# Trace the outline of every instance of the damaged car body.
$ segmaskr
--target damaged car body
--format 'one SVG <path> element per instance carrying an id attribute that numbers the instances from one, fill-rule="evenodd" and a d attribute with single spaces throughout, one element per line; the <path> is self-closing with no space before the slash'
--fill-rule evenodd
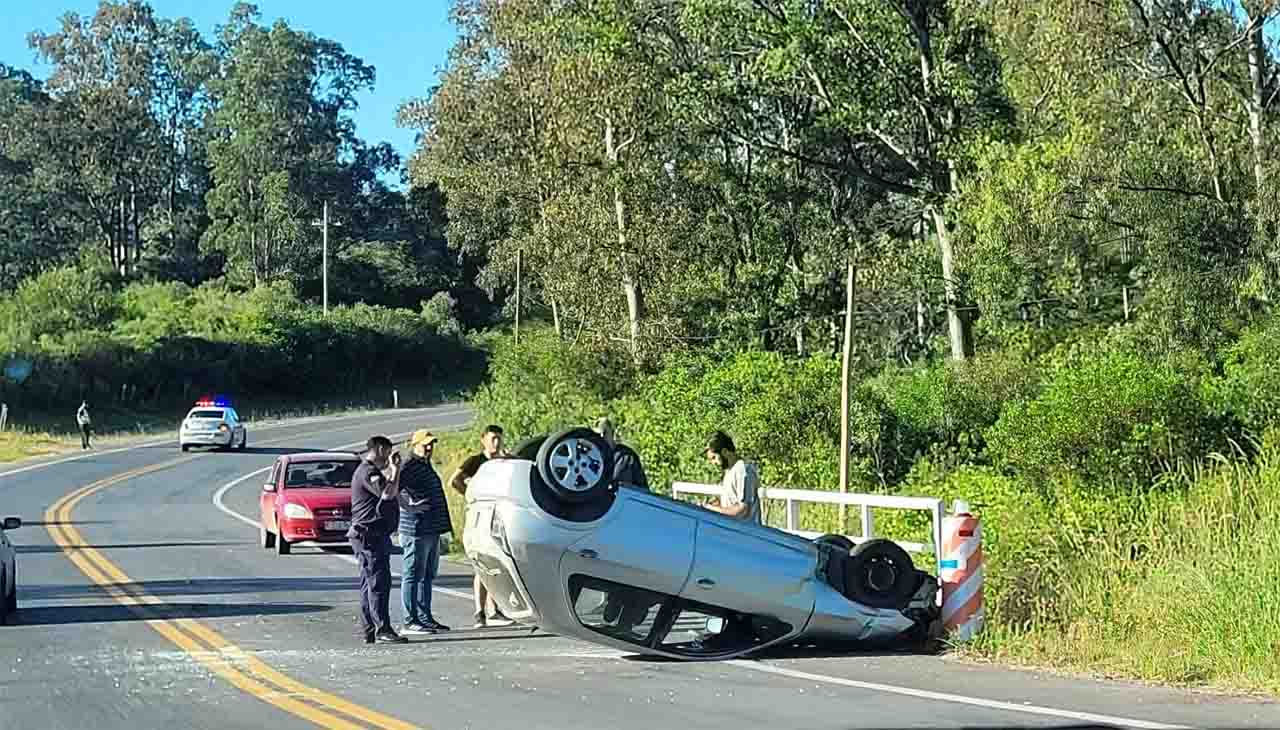
<path id="1" fill-rule="evenodd" d="M 785 645 L 835 643 L 876 644 L 918 642 L 930 636 L 938 621 L 938 580 L 914 567 L 908 554 L 894 542 L 875 538 L 857 545 L 843 536 L 829 535 L 813 540 L 766 526 L 729 518 L 701 507 L 613 481 L 610 446 L 591 430 L 580 428 L 526 442 L 512 458 L 492 459 L 484 464 L 468 486 L 464 549 L 486 586 L 506 615 L 525 625 L 634 653 L 682 659 L 730 659 Z"/>

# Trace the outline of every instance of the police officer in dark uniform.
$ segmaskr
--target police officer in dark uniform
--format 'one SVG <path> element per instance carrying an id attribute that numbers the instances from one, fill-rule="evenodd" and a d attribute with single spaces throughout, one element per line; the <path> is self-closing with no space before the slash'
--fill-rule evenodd
<path id="1" fill-rule="evenodd" d="M 364 643 L 408 643 L 407 639 L 392 630 L 389 609 L 392 578 L 390 569 L 391 535 L 398 523 L 399 457 L 388 437 L 379 435 L 369 438 L 363 459 L 352 476 L 352 525 L 347 534 L 360 569 L 361 612 L 360 621 Z"/>

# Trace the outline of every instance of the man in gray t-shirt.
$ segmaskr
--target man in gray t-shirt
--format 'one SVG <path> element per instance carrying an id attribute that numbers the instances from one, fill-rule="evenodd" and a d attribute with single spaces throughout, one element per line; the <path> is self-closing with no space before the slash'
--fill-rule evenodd
<path id="1" fill-rule="evenodd" d="M 721 469 L 723 473 L 721 484 L 723 490 L 719 506 L 709 505 L 709 509 L 735 518 L 762 524 L 762 518 L 759 494 L 760 480 L 755 465 L 747 462 L 739 457 L 732 439 L 722 431 L 716 431 L 709 439 L 704 452 L 710 463 Z"/>

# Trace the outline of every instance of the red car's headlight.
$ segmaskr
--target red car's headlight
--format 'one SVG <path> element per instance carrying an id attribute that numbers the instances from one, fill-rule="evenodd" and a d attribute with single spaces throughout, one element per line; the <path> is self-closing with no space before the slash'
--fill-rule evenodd
<path id="1" fill-rule="evenodd" d="M 309 509 L 303 505 L 294 503 L 290 503 L 285 506 L 284 513 L 285 517 L 292 519 L 312 519 L 313 515 Z"/>

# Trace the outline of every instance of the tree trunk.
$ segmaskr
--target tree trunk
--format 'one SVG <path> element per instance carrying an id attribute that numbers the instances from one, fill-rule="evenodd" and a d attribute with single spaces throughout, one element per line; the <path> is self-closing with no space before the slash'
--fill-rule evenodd
<path id="1" fill-rule="evenodd" d="M 952 357 L 957 360 L 963 360 L 972 354 L 972 339 L 970 319 L 959 311 L 955 276 L 954 251 L 943 212 L 932 206 L 930 212 L 934 223 L 940 250 L 947 308 L 949 337 Z"/>
<path id="2" fill-rule="evenodd" d="M 1249 18 L 1248 64 L 1251 82 L 1251 93 L 1248 104 L 1249 120 L 1249 130 L 1253 149 L 1255 181 L 1259 195 L 1263 187 L 1265 176 L 1265 152 L 1263 136 L 1264 88 L 1264 68 L 1266 53 L 1263 30 L 1263 24 L 1266 18 L 1265 13 Z"/>
<path id="3" fill-rule="evenodd" d="M 550 298 L 550 303 L 553 317 L 554 329 L 557 339 L 561 341 L 564 339 L 563 328 L 557 301 L 554 297 Z"/>
<path id="4" fill-rule="evenodd" d="M 638 359 L 640 355 L 640 342 L 641 322 L 645 315 L 643 292 L 630 267 L 627 245 L 626 209 L 620 181 L 615 181 L 613 189 L 613 200 L 617 232 L 617 242 L 623 266 L 623 289 L 627 300 L 629 323 L 629 333 L 633 357 Z M 611 168 L 616 171 L 619 166 L 621 148 L 631 140 L 620 146 L 615 139 L 615 129 L 611 117 L 605 116 L 605 140 L 606 151 Z"/>
<path id="5" fill-rule="evenodd" d="M 844 331 L 841 394 L 840 489 L 841 493 L 848 493 L 850 449 L 850 390 L 853 332 L 853 315 L 856 275 L 854 263 L 850 260 L 847 265 L 845 326 Z M 846 523 L 845 504 L 840 504 L 839 509 L 839 524 L 841 534 L 845 531 Z"/>

